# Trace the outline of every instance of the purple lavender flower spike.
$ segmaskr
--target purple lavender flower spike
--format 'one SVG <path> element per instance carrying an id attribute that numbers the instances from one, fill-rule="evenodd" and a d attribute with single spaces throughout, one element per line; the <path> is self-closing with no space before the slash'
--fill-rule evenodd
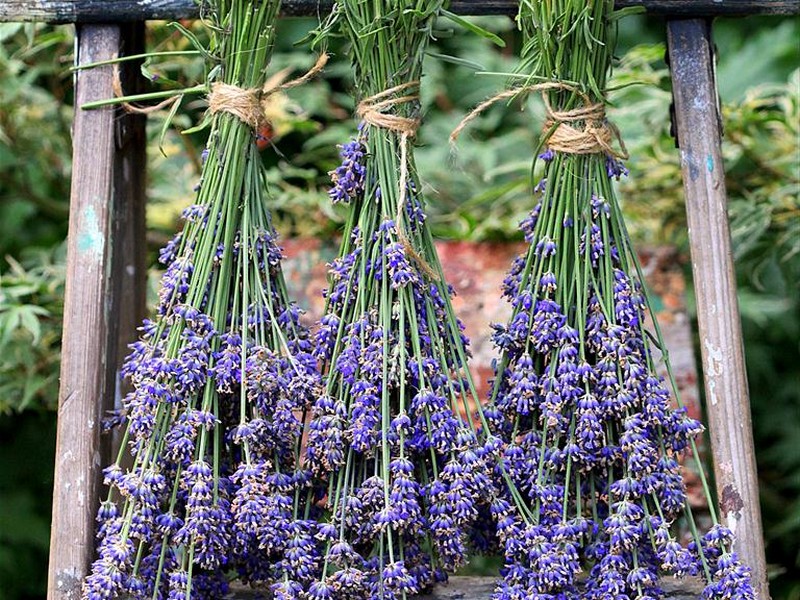
<path id="1" fill-rule="evenodd" d="M 356 138 L 340 146 L 341 165 L 329 173 L 334 184 L 328 194 L 333 203 L 347 203 L 363 194 L 366 170 L 364 165 L 366 154 L 366 149 L 362 133 Z"/>

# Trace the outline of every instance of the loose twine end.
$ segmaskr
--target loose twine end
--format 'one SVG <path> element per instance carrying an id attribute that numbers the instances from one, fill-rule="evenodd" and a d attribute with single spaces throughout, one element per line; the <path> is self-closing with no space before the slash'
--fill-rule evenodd
<path id="1" fill-rule="evenodd" d="M 314 66 L 302 76 L 290 81 L 286 81 L 292 69 L 287 67 L 270 77 L 261 88 L 245 89 L 234 85 L 218 82 L 213 83 L 208 97 L 209 111 L 213 114 L 224 112 L 232 115 L 255 130 L 262 125 L 266 119 L 264 115 L 263 104 L 264 99 L 276 92 L 293 88 L 304 84 L 318 75 L 325 68 L 330 56 L 324 52 L 318 58 Z M 126 112 L 134 114 L 149 114 L 171 106 L 181 98 L 181 93 L 176 94 L 155 105 L 143 107 L 126 102 L 119 102 Z M 115 65 L 112 84 L 113 91 L 116 97 L 124 98 L 118 65 Z"/>
<path id="2" fill-rule="evenodd" d="M 623 160 L 629 157 L 627 150 L 618 128 L 606 118 L 604 103 L 593 103 L 587 95 L 572 85 L 559 82 L 548 82 L 523 86 L 504 91 L 482 102 L 466 115 L 450 135 L 450 142 L 453 146 L 462 132 L 469 124 L 487 109 L 496 103 L 529 92 L 540 93 L 545 104 L 546 120 L 543 127 L 544 142 L 554 151 L 569 154 L 585 154 L 604 153 Z M 571 110 L 561 111 L 553 109 L 547 91 L 569 91 L 578 94 L 584 105 Z M 581 129 L 572 124 L 582 120 L 584 124 Z M 614 147 L 615 140 L 619 148 Z"/>
<path id="3" fill-rule="evenodd" d="M 254 129 L 260 127 L 266 119 L 264 114 L 263 103 L 266 98 L 277 92 L 287 90 L 304 84 L 318 75 L 324 68 L 330 56 L 326 53 L 322 53 L 318 58 L 314 66 L 303 75 L 293 80 L 285 81 L 293 69 L 289 68 L 281 70 L 269 78 L 261 88 L 246 89 L 221 82 L 214 83 L 208 96 L 209 110 L 212 114 L 223 112 L 231 114 Z"/>
<path id="4" fill-rule="evenodd" d="M 401 104 L 418 100 L 419 81 L 411 81 L 388 89 L 362 100 L 357 106 L 356 114 L 364 122 L 375 127 L 396 132 L 400 135 L 400 168 L 398 210 L 394 220 L 398 240 L 407 256 L 411 257 L 421 270 L 431 279 L 438 279 L 439 275 L 413 246 L 402 224 L 407 194 L 408 180 L 408 140 L 416 135 L 420 125 L 419 119 L 389 113 L 385 110 Z"/>
<path id="5" fill-rule="evenodd" d="M 175 103 L 180 99 L 181 95 L 174 95 L 154 105 L 146 106 L 138 106 L 126 101 L 121 101 L 120 105 L 127 113 L 145 115 L 153 113 L 169 107 Z M 115 97 L 120 98 L 124 97 L 122 86 L 120 70 L 119 65 L 115 63 L 113 66 L 112 83 L 112 90 Z"/>

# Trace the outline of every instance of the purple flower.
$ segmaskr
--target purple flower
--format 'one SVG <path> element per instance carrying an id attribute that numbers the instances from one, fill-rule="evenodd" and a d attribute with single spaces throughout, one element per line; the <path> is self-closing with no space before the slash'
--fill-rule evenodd
<path id="1" fill-rule="evenodd" d="M 526 353 L 518 359 L 509 380 L 508 390 L 498 402 L 498 407 L 512 414 L 527 416 L 537 407 L 539 398 L 538 387 L 538 379 L 533 368 L 533 362 L 530 355 Z"/>
<path id="2" fill-rule="evenodd" d="M 618 180 L 629 175 L 629 171 L 625 166 L 623 162 L 615 157 L 608 155 L 610 156 L 606 156 L 606 172 L 609 179 L 614 178 Z"/>
<path id="3" fill-rule="evenodd" d="M 287 532 L 288 536 L 287 547 L 282 565 L 284 571 L 289 579 L 300 582 L 307 582 L 318 576 L 318 572 L 321 566 L 321 556 L 313 534 L 314 524 L 308 521 L 296 521 L 290 524 Z"/>
<path id="4" fill-rule="evenodd" d="M 339 146 L 340 150 L 341 165 L 329 173 L 334 184 L 328 193 L 333 203 L 343 202 L 347 203 L 361 195 L 364 189 L 365 177 L 366 170 L 364 164 L 366 153 L 363 137 L 359 134 L 359 137 Z"/>
<path id="5" fill-rule="evenodd" d="M 241 336 L 236 333 L 229 333 L 221 336 L 220 341 L 220 349 L 214 353 L 214 365 L 212 368 L 212 373 L 218 393 L 231 394 L 236 386 L 241 382 L 242 343 Z"/>
<path id="6" fill-rule="evenodd" d="M 389 598 L 401 598 L 408 594 L 416 594 L 419 590 L 416 582 L 406 567 L 404 561 L 396 561 L 385 566 L 381 574 L 382 583 L 384 590 Z"/>
<path id="7" fill-rule="evenodd" d="M 535 253 L 538 257 L 542 258 L 546 258 L 552 256 L 556 253 L 557 245 L 555 241 L 547 237 L 543 237 L 535 246 Z"/>
<path id="8" fill-rule="evenodd" d="M 704 589 L 702 597 L 711 600 L 751 600 L 756 597 L 751 583 L 750 570 L 739 562 L 737 555 L 732 552 L 726 552 L 718 560 L 713 582 Z"/>
<path id="9" fill-rule="evenodd" d="M 404 287 L 412 283 L 418 282 L 418 277 L 415 270 L 407 259 L 403 245 L 400 242 L 391 244 L 386 248 L 385 257 L 392 283 L 392 287 L 396 289 Z"/>
<path id="10" fill-rule="evenodd" d="M 555 346 L 557 338 L 557 333 L 565 323 L 565 318 L 560 307 L 557 303 L 550 300 L 539 300 L 535 306 L 530 332 L 530 336 L 531 342 L 536 351 L 542 354 L 548 354 Z"/>
<path id="11" fill-rule="evenodd" d="M 271 586 L 271 590 L 275 600 L 301 600 L 303 597 L 303 588 L 299 583 L 289 580 L 286 580 L 276 583 Z"/>
<path id="12" fill-rule="evenodd" d="M 169 574 L 169 594 L 167 600 L 185 600 L 187 596 L 189 579 L 187 572 L 181 569 L 180 570 L 176 570 Z"/>
<path id="13" fill-rule="evenodd" d="M 323 316 L 320 322 L 315 335 L 315 343 L 313 352 L 315 357 L 322 361 L 326 361 L 331 359 L 334 345 L 338 336 L 340 320 L 335 314 L 330 313 Z"/>
<path id="14" fill-rule="evenodd" d="M 189 545 L 192 550 L 193 559 L 196 564 L 208 569 L 213 569 L 228 563 L 227 550 L 230 539 L 231 513 L 227 500 L 220 495 L 220 488 L 216 489 L 216 498 L 211 466 L 204 461 L 195 461 L 189 465 L 182 478 L 182 487 L 187 493 L 185 522 L 175 536 L 176 542 Z"/>
<path id="15" fill-rule="evenodd" d="M 346 410 L 343 403 L 328 396 L 321 396 L 314 405 L 313 417 L 311 422 L 307 448 L 307 459 L 311 469 L 320 474 L 335 470 L 344 464 L 344 420 L 346 416 Z"/>

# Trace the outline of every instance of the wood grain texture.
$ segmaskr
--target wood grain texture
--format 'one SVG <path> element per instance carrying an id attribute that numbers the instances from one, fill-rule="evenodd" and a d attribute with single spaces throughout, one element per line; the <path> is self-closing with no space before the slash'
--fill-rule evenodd
<path id="1" fill-rule="evenodd" d="M 74 22 L 93 23 L 190 18 L 197 17 L 198 9 L 194 0 L 6 0 L 0 3 L 0 21 L 45 21 L 53 23 L 67 23 Z M 643 6 L 649 13 L 685 17 L 710 16 L 730 16 L 748 14 L 773 14 L 777 15 L 800 14 L 800 0 L 617 0 L 617 7 Z M 452 0 L 451 10 L 464 15 L 515 15 L 518 7 L 518 0 Z M 331 0 L 283 0 L 283 12 L 285 16 L 307 16 L 324 15 L 330 10 Z"/>
<path id="2" fill-rule="evenodd" d="M 109 350 L 107 339 L 109 328 L 110 215 L 114 173 L 114 108 L 89 112 L 76 110 L 73 128 L 73 171 L 71 191 L 61 369 L 57 433 L 55 479 L 48 587 L 48 600 L 79 600 L 80 587 L 93 553 L 93 529 L 100 482 L 98 475 L 101 464 L 100 437 L 101 401 L 106 391 Z M 79 26 L 77 33 L 77 50 L 79 63 L 84 64 L 112 58 L 119 50 L 119 27 L 97 26 Z M 75 105 L 113 96 L 110 66 L 80 72 L 76 77 Z"/>
<path id="3" fill-rule="evenodd" d="M 435 587 L 431 593 L 420 596 L 415 596 L 413 600 L 490 600 L 497 579 L 491 577 L 451 577 L 449 583 Z M 665 591 L 665 600 L 695 600 L 699 597 L 703 587 L 695 580 L 684 580 L 664 579 L 661 584 Z M 236 590 L 229 596 L 229 600 L 262 600 L 270 597 L 263 592 L 248 590 Z"/>
<path id="4" fill-rule="evenodd" d="M 759 501 L 759 494 L 744 353 L 728 218 L 724 168 L 722 159 L 718 107 L 709 21 L 696 19 L 668 22 L 668 38 L 677 131 L 680 149 L 685 194 L 708 419 L 721 517 L 737 536 L 736 551 L 753 571 L 754 586 L 761 600 L 769 599 Z"/>

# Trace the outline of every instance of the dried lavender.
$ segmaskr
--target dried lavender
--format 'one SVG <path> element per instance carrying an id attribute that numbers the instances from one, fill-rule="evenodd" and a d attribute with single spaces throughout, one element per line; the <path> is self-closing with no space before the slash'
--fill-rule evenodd
<path id="1" fill-rule="evenodd" d="M 321 571 L 305 597 L 315 600 L 339 598 L 401 599 L 421 591 L 464 563 L 471 545 L 470 533 L 475 523 L 488 515 L 492 487 L 487 448 L 479 443 L 469 416 L 477 404 L 466 367 L 466 340 L 450 304 L 451 289 L 445 283 L 426 221 L 410 142 L 418 123 L 418 88 L 423 56 L 436 17 L 444 3 L 415 0 L 388 0 L 367 3 L 356 0 L 341 0 L 334 14 L 351 44 L 362 123 L 356 138 L 341 148 L 342 165 L 332 173 L 331 201 L 349 203 L 350 211 L 339 256 L 331 265 L 326 311 L 316 334 L 314 351 L 323 366 L 325 392 L 314 404 L 306 458 L 315 475 L 327 485 L 326 506 L 328 538 L 324 546 Z"/>
<path id="2" fill-rule="evenodd" d="M 551 122 L 546 125 L 547 146 L 539 157 L 545 164 L 543 179 L 537 187 L 538 203 L 521 227 L 530 248 L 514 264 L 504 283 L 503 294 L 514 309 L 508 324 L 496 327 L 494 339 L 501 352 L 487 414 L 496 432 L 505 440 L 505 468 L 532 508 L 533 520 L 511 518 L 497 530 L 505 544 L 506 564 L 496 600 L 579 597 L 591 599 L 660 598 L 659 574 L 698 575 L 706 580 L 704 599 L 753 599 L 748 573 L 731 550 L 732 533 L 719 524 L 712 506 L 713 529 L 704 535 L 698 532 L 688 504 L 679 459 L 688 452 L 700 464 L 694 440 L 703 427 L 670 401 L 673 395 L 680 402 L 660 331 L 650 332 L 645 319 L 653 316 L 612 182 L 626 173 L 618 156 L 609 152 L 613 133 L 596 108 L 602 105 L 613 45 L 613 2 L 588 3 L 566 0 L 545 3 L 523 0 L 518 19 L 525 39 L 522 70 L 533 80 L 572 81 L 568 89 L 546 90 Z M 598 137 L 594 151 L 577 151 L 569 138 L 591 131 Z M 680 521 L 688 525 L 693 539 L 686 548 L 677 541 L 673 526 Z M 588 570 L 585 586 L 578 587 L 578 573 Z M 668 382 L 658 375 L 660 365 L 670 373 Z M 707 497 L 711 500 L 704 476 L 700 475 Z"/>
<path id="3" fill-rule="evenodd" d="M 225 596 L 232 575 L 248 582 L 304 581 L 312 570 L 296 552 L 300 543 L 317 544 L 313 508 L 316 498 L 308 474 L 299 467 L 304 415 L 321 386 L 307 333 L 299 322 L 300 310 L 289 301 L 281 270 L 282 253 L 270 221 L 264 173 L 252 125 L 223 107 L 212 116 L 210 134 L 196 204 L 184 211 L 185 227 L 160 253 L 165 267 L 155 319 L 146 321 L 123 369 L 133 389 L 124 399 L 125 439 L 116 462 L 104 471 L 109 493 L 98 514 L 98 558 L 84 584 L 83 598 L 216 599 Z M 262 88 L 271 52 L 280 0 L 245 2 L 218 0 L 209 7 L 212 37 L 214 81 L 247 90 Z"/>

